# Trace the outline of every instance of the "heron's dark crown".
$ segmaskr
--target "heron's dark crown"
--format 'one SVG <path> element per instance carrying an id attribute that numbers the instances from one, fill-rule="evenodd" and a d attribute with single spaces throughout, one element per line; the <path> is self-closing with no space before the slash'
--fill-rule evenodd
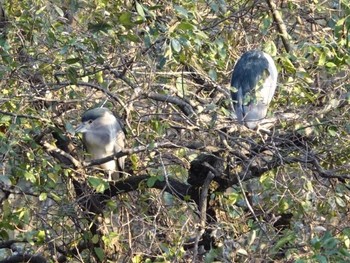
<path id="1" fill-rule="evenodd" d="M 82 122 L 85 122 L 89 120 L 94 120 L 103 116 L 107 113 L 108 114 L 113 115 L 113 114 L 109 109 L 105 108 L 93 108 L 95 109 L 91 109 L 85 112 L 82 117 Z"/>

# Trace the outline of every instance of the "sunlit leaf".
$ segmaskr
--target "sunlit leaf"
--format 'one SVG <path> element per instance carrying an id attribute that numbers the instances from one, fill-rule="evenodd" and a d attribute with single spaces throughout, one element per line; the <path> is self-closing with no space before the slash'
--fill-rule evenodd
<path id="1" fill-rule="evenodd" d="M 134 25 L 134 23 L 132 21 L 132 14 L 129 12 L 123 12 L 119 17 L 119 22 L 124 26 L 128 28 L 132 28 Z"/>
<path id="2" fill-rule="evenodd" d="M 32 171 L 25 171 L 24 173 L 24 177 L 27 178 L 25 179 L 33 183 L 36 181 L 36 178 Z"/>
<path id="3" fill-rule="evenodd" d="M 211 68 L 208 73 L 210 78 L 212 79 L 210 80 L 217 81 L 217 73 L 215 69 L 213 68 Z"/>
<path id="4" fill-rule="evenodd" d="M 183 7 L 179 5 L 175 5 L 174 8 L 177 13 L 180 17 L 185 18 L 187 19 L 188 17 L 188 11 Z"/>
<path id="5" fill-rule="evenodd" d="M 98 71 L 97 73 L 96 71 L 95 77 L 96 75 L 96 79 L 99 84 L 102 84 L 104 80 L 103 77 L 103 72 L 102 71 Z"/>
<path id="6" fill-rule="evenodd" d="M 341 207 L 345 208 L 346 206 L 346 202 L 341 198 L 337 196 L 335 196 L 335 200 L 337 204 Z"/>
<path id="7" fill-rule="evenodd" d="M 245 256 L 248 256 L 248 252 L 243 248 L 238 248 L 237 251 L 237 253 Z"/>
<path id="8" fill-rule="evenodd" d="M 177 28 L 181 30 L 193 30 L 195 28 L 194 25 L 186 21 L 182 21 L 181 23 L 177 25 Z"/>
<path id="9" fill-rule="evenodd" d="M 39 230 L 36 236 L 37 240 L 36 241 L 40 243 L 41 243 L 45 242 L 46 236 L 46 235 L 44 230 L 40 230 L 40 232 Z"/>
<path id="10" fill-rule="evenodd" d="M 284 57 L 280 59 L 282 60 L 281 61 L 283 66 L 287 71 L 291 73 L 295 73 L 296 71 L 296 70 L 293 64 L 289 59 L 290 58 Z"/>
<path id="11" fill-rule="evenodd" d="M 88 176 L 88 181 L 91 187 L 92 186 L 96 191 L 97 192 L 101 193 L 104 192 L 107 188 L 108 190 L 109 186 L 108 182 L 107 182 L 101 178 L 95 177 L 90 176 L 89 178 Z"/>
<path id="12" fill-rule="evenodd" d="M 275 41 L 269 41 L 265 43 L 264 46 L 263 50 L 267 53 L 273 57 L 277 55 L 277 48 L 274 42 Z"/>
<path id="13" fill-rule="evenodd" d="M 334 63 L 332 62 L 328 62 L 324 65 L 326 65 L 326 67 L 331 68 L 337 67 L 338 66 Z"/>
<path id="14" fill-rule="evenodd" d="M 136 3 L 136 9 L 138 14 L 143 18 L 145 18 L 145 15 L 144 10 L 141 4 L 137 2 Z"/>
<path id="15" fill-rule="evenodd" d="M 181 45 L 177 39 L 172 39 L 171 42 L 172 47 L 175 52 L 180 52 L 181 50 Z"/>
<path id="16" fill-rule="evenodd" d="M 48 6 L 44 5 L 42 7 L 37 10 L 36 11 L 36 15 L 40 15 L 46 8 Z"/>
<path id="17" fill-rule="evenodd" d="M 45 201 L 47 198 L 47 193 L 41 193 L 39 196 L 39 200 L 41 201 Z"/>
<path id="18" fill-rule="evenodd" d="M 53 4 L 53 6 L 55 10 L 59 15 L 59 16 L 64 17 L 64 13 L 62 9 L 56 5 Z"/>

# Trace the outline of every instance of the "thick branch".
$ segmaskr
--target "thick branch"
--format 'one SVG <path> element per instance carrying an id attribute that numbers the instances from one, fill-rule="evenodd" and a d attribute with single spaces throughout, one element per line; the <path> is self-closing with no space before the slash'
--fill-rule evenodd
<path id="1" fill-rule="evenodd" d="M 82 167 L 81 163 L 72 156 L 64 151 L 52 145 L 45 141 L 44 142 L 40 142 L 40 143 L 45 150 L 51 155 L 58 159 L 62 162 L 68 165 L 71 164 L 75 167 L 73 168 L 80 168 Z"/>
<path id="2" fill-rule="evenodd" d="M 13 113 L 0 110 L 0 114 L 1 114 L 14 117 L 17 118 L 22 118 L 31 119 L 40 120 L 40 121 L 48 123 L 51 122 L 49 119 L 47 119 L 40 117 L 31 115 L 23 114 L 17 114 Z"/>
<path id="3" fill-rule="evenodd" d="M 128 178 L 121 181 L 111 182 L 110 184 L 110 188 L 104 192 L 104 195 L 109 197 L 118 195 L 119 194 L 136 190 L 140 188 L 140 183 L 142 186 L 142 182 L 145 182 L 144 187 L 147 187 L 146 181 L 152 177 L 148 175 L 140 175 L 138 176 L 133 176 Z M 163 190 L 171 194 L 176 196 L 181 199 L 184 200 L 186 196 L 193 197 L 193 188 L 189 185 L 172 178 L 168 178 L 168 182 L 166 182 L 165 178 L 157 180 L 151 188 Z"/>
<path id="4" fill-rule="evenodd" d="M 201 236 L 202 237 L 206 230 L 207 216 L 207 210 L 208 198 L 209 186 L 211 182 L 215 176 L 213 172 L 208 172 L 206 179 L 204 181 L 203 188 L 202 186 L 199 203 L 200 217 L 200 225 L 195 241 L 194 245 L 193 258 L 195 262 L 198 254 L 198 247 Z M 214 170 L 216 170 L 207 163 L 202 164 L 207 167 L 209 167 Z"/>
<path id="5" fill-rule="evenodd" d="M 173 104 L 179 107 L 184 114 L 189 117 L 191 117 L 195 115 L 195 113 L 191 105 L 183 100 L 181 98 L 168 95 L 159 94 L 154 92 L 150 92 L 147 96 L 148 98 L 153 99 L 159 101 L 168 102 Z"/>
<path id="6" fill-rule="evenodd" d="M 276 5 L 273 0 L 266 0 L 269 6 L 274 19 L 277 25 L 277 28 L 279 32 L 283 43 L 285 48 L 288 53 L 292 50 L 292 47 L 290 41 L 289 42 L 290 37 L 287 31 L 287 29 L 282 18 L 282 17 L 277 9 Z"/>
<path id="7" fill-rule="evenodd" d="M 120 100 L 120 98 L 111 92 L 102 87 L 98 85 L 93 84 L 91 83 L 78 81 L 77 83 L 74 83 L 74 85 L 79 86 L 84 86 L 92 88 L 96 90 L 102 91 L 103 93 L 107 95 L 111 98 L 118 102 L 123 108 L 125 108 L 125 104 Z M 62 83 L 57 83 L 54 85 L 58 85 L 63 87 L 73 85 L 71 82 L 60 82 Z"/>
<path id="8" fill-rule="evenodd" d="M 39 255 L 21 254 L 17 254 L 6 258 L 7 259 L 1 260 L 0 259 L 0 263 L 18 263 L 22 262 L 35 263 L 46 263 L 47 261 L 45 258 Z"/>

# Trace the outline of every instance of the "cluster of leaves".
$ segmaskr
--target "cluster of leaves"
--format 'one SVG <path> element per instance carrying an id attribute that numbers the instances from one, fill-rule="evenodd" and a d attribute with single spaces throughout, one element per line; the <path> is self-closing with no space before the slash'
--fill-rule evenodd
<path id="1" fill-rule="evenodd" d="M 34 257 L 41 262 L 78 262 L 114 260 L 140 262 L 182 262 L 200 260 L 211 261 L 292 260 L 299 262 L 348 262 L 350 257 L 349 192 L 350 128 L 349 123 L 350 73 L 349 33 L 350 17 L 349 0 L 326 3 L 298 1 L 205 0 L 193 1 L 76 1 L 21 0 L 4 2 L 0 19 L 0 159 L 0 260 L 20 254 L 24 262 Z M 267 137 L 242 129 L 232 117 L 229 98 L 229 77 L 234 64 L 243 52 L 254 48 L 263 49 L 274 57 L 279 71 L 279 87 L 269 110 L 280 118 Z M 128 162 L 125 181 L 114 185 L 104 181 L 98 171 L 82 168 L 71 160 L 82 159 L 81 142 L 73 132 L 83 110 L 101 105 L 109 107 L 124 120 L 127 132 Z M 203 201 L 198 195 L 205 186 L 206 173 L 194 169 L 194 163 L 203 151 L 225 161 L 221 168 L 208 161 L 215 176 Z M 92 196 L 103 200 L 103 207 L 96 207 Z M 286 113 L 294 115 L 292 119 L 282 117 Z M 203 216 L 204 202 L 208 207 Z M 208 238 L 212 247 L 206 247 Z"/>

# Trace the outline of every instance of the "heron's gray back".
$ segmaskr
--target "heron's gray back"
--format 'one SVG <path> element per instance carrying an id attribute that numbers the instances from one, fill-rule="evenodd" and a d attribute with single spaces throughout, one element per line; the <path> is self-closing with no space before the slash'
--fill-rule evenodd
<path id="1" fill-rule="evenodd" d="M 264 75 L 264 71 L 268 71 L 269 67 L 269 62 L 264 55 L 264 53 L 260 51 L 251 51 L 245 53 L 238 61 L 235 66 L 232 76 L 231 81 L 231 86 L 242 90 L 242 95 L 243 97 L 249 92 L 253 90 L 257 85 Z M 232 99 L 237 102 L 237 93 L 233 91 L 232 95 Z"/>
<path id="2" fill-rule="evenodd" d="M 237 62 L 234 69 L 231 80 L 231 87 L 233 87 L 231 94 L 235 109 L 238 121 L 241 123 L 245 122 L 249 128 L 255 128 L 258 122 L 266 116 L 268 105 L 271 101 L 274 94 L 277 82 L 277 70 L 271 57 L 263 52 L 254 50 L 246 52 Z"/>

